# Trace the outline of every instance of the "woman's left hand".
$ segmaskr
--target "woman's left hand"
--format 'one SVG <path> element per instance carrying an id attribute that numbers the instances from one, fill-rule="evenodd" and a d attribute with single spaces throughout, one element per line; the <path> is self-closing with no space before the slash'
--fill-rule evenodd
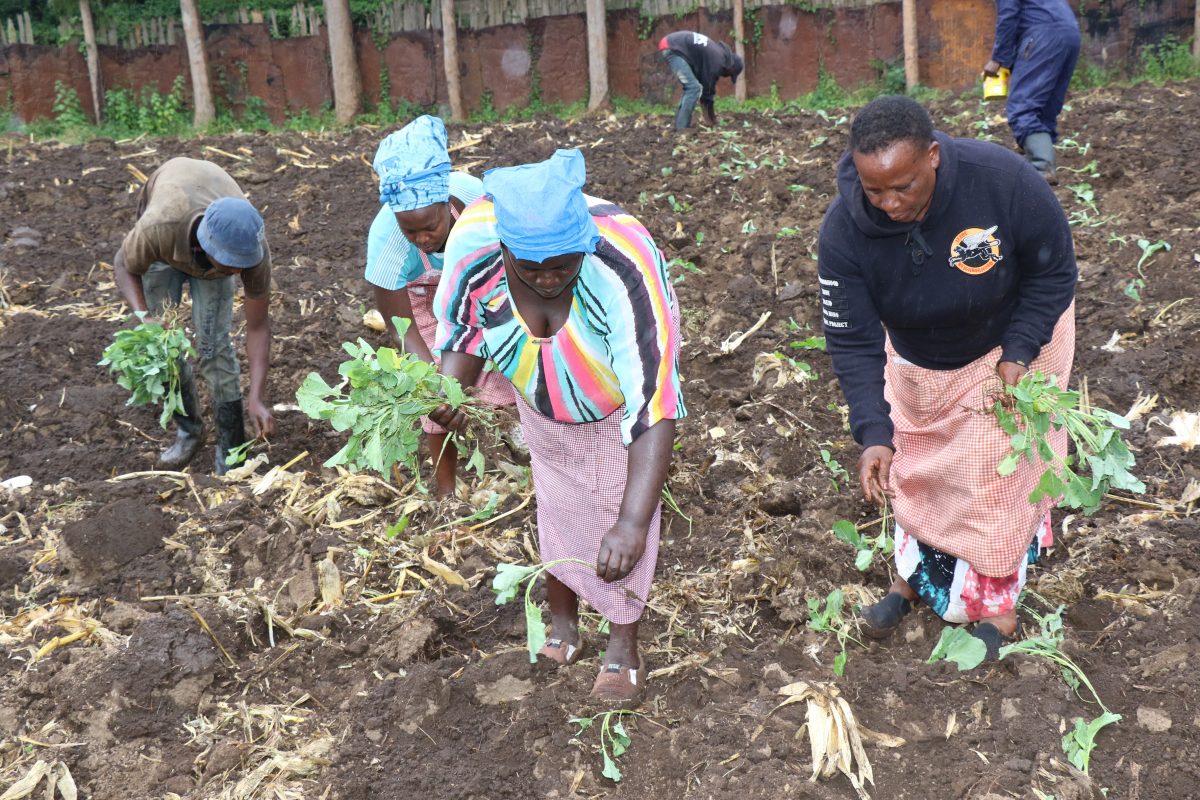
<path id="1" fill-rule="evenodd" d="M 996 369 L 997 373 L 1006 386 L 1015 386 L 1025 374 L 1029 371 L 1028 367 L 1012 361 L 1000 361 L 997 365 Z"/>
<path id="2" fill-rule="evenodd" d="M 603 537 L 597 557 L 596 574 L 603 580 L 610 583 L 624 578 L 632 571 L 644 553 L 648 531 L 646 527 L 623 522 L 619 519 Z"/>

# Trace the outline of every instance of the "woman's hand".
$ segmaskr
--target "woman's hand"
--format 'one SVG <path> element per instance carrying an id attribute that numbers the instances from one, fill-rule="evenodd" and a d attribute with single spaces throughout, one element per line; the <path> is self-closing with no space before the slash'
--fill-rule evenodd
<path id="1" fill-rule="evenodd" d="M 997 365 L 996 372 L 1005 385 L 1014 387 L 1029 370 L 1027 366 L 1011 361 L 1000 361 Z"/>
<path id="2" fill-rule="evenodd" d="M 440 406 L 428 415 L 431 421 L 452 432 L 458 433 L 465 429 L 467 422 L 467 415 L 459 408 L 455 408 L 446 403 Z"/>
<path id="3" fill-rule="evenodd" d="M 626 577 L 634 568 L 644 553 L 648 531 L 646 527 L 624 522 L 619 519 L 602 538 L 597 558 L 596 573 L 602 580 L 610 583 Z"/>
<path id="4" fill-rule="evenodd" d="M 873 445 L 864 450 L 858 461 L 858 474 L 864 497 L 877 505 L 882 505 L 891 493 L 890 480 L 890 469 L 894 454 L 892 448 L 882 445 Z"/>

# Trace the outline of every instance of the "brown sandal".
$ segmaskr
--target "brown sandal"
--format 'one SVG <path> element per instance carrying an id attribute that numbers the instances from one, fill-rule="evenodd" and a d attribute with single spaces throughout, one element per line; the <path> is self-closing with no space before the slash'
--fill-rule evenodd
<path id="1" fill-rule="evenodd" d="M 591 692 L 591 698 L 607 703 L 637 705 L 642 699 L 645 670 L 644 660 L 639 654 L 639 664 L 636 668 L 613 663 L 603 665 L 593 685 Z"/>
<path id="2" fill-rule="evenodd" d="M 583 650 L 582 641 L 577 645 L 570 644 L 561 639 L 553 638 L 547 640 L 537 654 L 547 658 L 561 666 L 569 666 L 574 664 L 581 658 Z"/>

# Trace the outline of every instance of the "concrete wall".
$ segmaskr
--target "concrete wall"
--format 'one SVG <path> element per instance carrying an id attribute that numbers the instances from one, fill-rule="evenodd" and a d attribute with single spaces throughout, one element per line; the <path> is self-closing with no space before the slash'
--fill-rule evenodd
<path id="1" fill-rule="evenodd" d="M 875 79 L 875 62 L 897 62 L 903 58 L 900 2 L 859 7 L 805 11 L 791 5 L 767 6 L 753 12 L 761 22 L 761 37 L 747 47 L 747 81 L 751 96 L 770 93 L 773 83 L 785 100 L 813 90 L 822 67 L 846 88 Z M 525 24 L 459 31 L 461 83 L 466 107 L 480 110 L 488 97 L 495 110 L 524 105 L 535 95 L 545 102 L 569 102 L 587 97 L 586 22 L 581 14 L 528 19 Z M 239 109 L 247 96 L 258 96 L 275 122 L 300 109 L 316 111 L 333 102 L 327 40 L 322 36 L 272 40 L 265 25 L 207 25 L 206 34 L 215 92 Z M 921 83 L 939 88 L 961 89 L 971 85 L 990 53 L 994 21 L 993 0 L 918 0 Z M 636 10 L 609 13 L 609 77 L 613 95 L 664 101 L 676 94 L 673 80 L 656 55 L 657 39 L 673 30 L 690 29 L 730 42 L 731 12 L 700 10 L 684 17 L 660 19 L 642 39 Z M 1193 0 L 1149 0 L 1120 4 L 1083 0 L 1084 59 L 1109 66 L 1130 64 L 1141 47 L 1171 33 L 1184 40 L 1191 34 Z M 368 31 L 357 31 L 358 55 L 366 100 L 378 100 L 383 69 L 387 70 L 392 98 L 427 105 L 446 102 L 440 35 L 433 31 L 393 35 L 380 49 Z M 90 109 L 86 66 L 77 48 L 12 45 L 0 48 L 0 106 L 9 98 L 15 114 L 23 120 L 52 115 L 55 80 L 72 86 Z M 131 50 L 101 45 L 102 76 L 105 88 L 152 86 L 165 93 L 177 75 L 189 76 L 184 43 Z M 731 94 L 731 83 L 721 80 L 718 93 Z"/>

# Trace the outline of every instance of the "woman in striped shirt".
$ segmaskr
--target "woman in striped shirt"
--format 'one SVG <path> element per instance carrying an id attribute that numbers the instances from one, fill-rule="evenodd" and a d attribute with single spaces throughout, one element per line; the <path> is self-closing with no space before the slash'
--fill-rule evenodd
<path id="1" fill-rule="evenodd" d="M 575 558 L 595 565 L 594 569 L 574 563 L 555 564 L 547 579 L 553 630 L 541 655 L 561 664 L 575 663 L 581 652 L 577 600 L 581 596 L 611 623 L 610 637 L 592 695 L 604 701 L 627 702 L 639 700 L 645 673 L 637 647 L 638 622 L 647 601 L 657 557 L 662 490 L 672 454 L 676 420 L 686 415 L 678 370 L 679 311 L 662 254 L 639 221 L 612 204 L 582 194 L 586 168 L 580 151 L 560 149 L 546 162 L 490 171 L 484 176 L 484 197 L 466 208 L 447 244 L 446 269 L 435 298 L 442 371 L 469 385 L 487 358 L 513 383 L 523 432 L 531 453 L 542 561 Z M 431 417 L 453 431 L 461 428 L 466 418 L 445 406 Z"/>

